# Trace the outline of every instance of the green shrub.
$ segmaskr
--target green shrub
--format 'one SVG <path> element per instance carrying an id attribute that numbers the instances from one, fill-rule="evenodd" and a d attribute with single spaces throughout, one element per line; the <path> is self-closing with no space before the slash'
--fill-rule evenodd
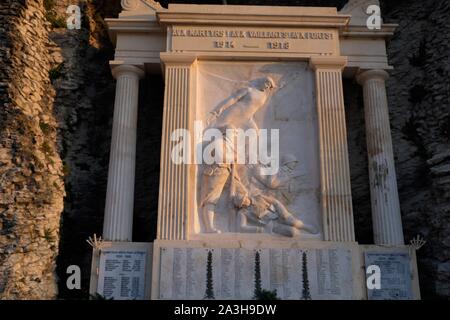
<path id="1" fill-rule="evenodd" d="M 96 294 L 90 294 L 90 299 L 93 300 L 113 300 L 112 296 L 110 299 L 109 297 L 109 299 L 102 295 L 98 293 L 94 293 Z"/>
<path id="2" fill-rule="evenodd" d="M 45 16 L 45 17 L 51 24 L 53 28 L 66 28 L 66 21 L 63 17 L 58 17 L 54 9 L 56 1 L 57 0 L 44 0 L 44 7 L 46 11 Z"/>
<path id="3" fill-rule="evenodd" d="M 66 21 L 64 18 L 60 17 L 59 17 L 53 12 L 47 12 L 45 16 L 46 16 L 46 18 L 51 24 L 53 28 L 66 28 Z"/>
<path id="4" fill-rule="evenodd" d="M 52 131 L 52 127 L 48 124 L 44 122 L 41 121 L 39 124 L 40 128 L 44 135 L 49 135 Z"/>
<path id="5" fill-rule="evenodd" d="M 70 175 L 70 168 L 68 164 L 66 163 L 64 163 L 63 166 L 63 173 L 64 177 L 66 177 Z"/>
<path id="6" fill-rule="evenodd" d="M 53 68 L 49 71 L 49 77 L 51 81 L 53 81 L 57 79 L 62 77 L 63 76 L 63 72 L 62 71 L 64 63 L 62 63 Z"/>
<path id="7" fill-rule="evenodd" d="M 50 11 L 54 8 L 56 1 L 57 0 L 44 0 L 44 6 L 45 10 Z"/>
<path id="8" fill-rule="evenodd" d="M 44 233 L 44 237 L 47 241 L 48 242 L 50 243 L 55 241 L 55 239 L 52 234 L 52 231 L 50 229 L 46 228 L 45 227 Z"/>
<path id="9" fill-rule="evenodd" d="M 260 289 L 262 290 L 257 290 L 255 293 L 255 299 L 258 300 L 280 300 L 277 295 L 277 291 L 276 290 L 270 291 L 271 290 Z"/>
<path id="10" fill-rule="evenodd" d="M 49 145 L 47 141 L 44 141 L 41 147 L 41 151 L 45 154 L 50 154 L 52 153 L 52 149 L 50 145 Z"/>

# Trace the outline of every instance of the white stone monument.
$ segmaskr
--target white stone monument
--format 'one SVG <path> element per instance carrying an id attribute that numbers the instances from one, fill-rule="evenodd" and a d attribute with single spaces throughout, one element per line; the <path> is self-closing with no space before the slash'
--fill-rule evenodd
<path id="1" fill-rule="evenodd" d="M 151 269 L 152 281 L 146 278 L 145 289 L 136 286 L 134 298 L 147 298 L 138 294 L 151 289 L 151 299 L 252 299 L 259 290 L 276 290 L 281 299 L 420 299 L 414 250 L 404 245 L 384 81 L 392 67 L 388 65 L 385 40 L 394 33 L 395 25 L 382 24 L 380 30 L 369 30 L 365 24 L 367 6 L 378 1 L 350 1 L 339 13 L 336 8 L 198 5 L 171 4 L 167 9 L 150 0 L 122 0 L 123 11 L 118 18 L 107 20 L 111 37 L 116 45 L 115 58 L 111 65 L 117 84 L 103 237 L 114 245 L 132 240 L 133 196 L 139 79 L 147 73 L 163 72 L 165 84 L 157 238 L 153 244 L 153 255 L 146 257 L 146 267 Z M 363 86 L 375 246 L 361 246 L 355 241 L 342 77 L 355 78 Z M 366 288 L 365 266 L 381 263 L 383 291 L 377 292 Z M 91 291 L 105 290 L 107 272 L 105 258 L 98 257 L 93 261 L 100 269 Z M 110 296 L 122 298 L 112 290 L 109 278 Z M 400 273 L 392 272 L 394 265 L 402 268 Z M 396 288 L 396 278 L 401 279 L 401 288 Z"/>

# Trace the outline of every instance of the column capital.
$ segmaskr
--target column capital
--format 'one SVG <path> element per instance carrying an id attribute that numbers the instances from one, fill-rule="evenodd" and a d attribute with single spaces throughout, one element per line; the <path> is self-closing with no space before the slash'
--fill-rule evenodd
<path id="1" fill-rule="evenodd" d="M 309 63 L 310 67 L 314 70 L 321 69 L 337 69 L 342 70 L 345 66 L 347 63 L 347 57 L 339 56 L 334 57 L 328 56 L 312 56 L 309 61 Z"/>
<path id="2" fill-rule="evenodd" d="M 173 65 L 184 66 L 188 66 L 192 65 L 197 59 L 197 57 L 195 54 L 183 53 L 173 53 L 161 52 L 160 55 L 161 62 L 166 66 Z"/>
<path id="3" fill-rule="evenodd" d="M 356 79 L 359 84 L 362 85 L 368 80 L 379 79 L 384 81 L 388 79 L 389 77 L 389 73 L 382 69 L 372 69 L 366 70 L 362 69 L 356 76 Z"/>
<path id="4" fill-rule="evenodd" d="M 115 79 L 121 75 L 126 74 L 130 74 L 138 76 L 139 79 L 142 79 L 145 75 L 144 67 L 143 65 L 139 65 L 127 64 L 120 61 L 112 61 L 111 60 L 110 65 L 112 72 L 112 74 Z"/>

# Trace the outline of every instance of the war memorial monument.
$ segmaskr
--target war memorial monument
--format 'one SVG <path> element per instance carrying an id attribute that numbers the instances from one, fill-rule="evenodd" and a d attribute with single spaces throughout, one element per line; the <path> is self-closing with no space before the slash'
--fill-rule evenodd
<path id="1" fill-rule="evenodd" d="M 385 83 L 391 69 L 386 54 L 386 40 L 395 33 L 396 24 L 382 24 L 380 29 L 368 29 L 367 24 L 367 1 L 352 0 L 340 11 L 330 7 L 288 7 L 193 5 L 171 4 L 166 8 L 151 0 L 122 0 L 122 11 L 118 18 L 107 19 L 110 36 L 115 45 L 115 56 L 110 65 L 117 83 L 102 243 L 93 252 L 91 292 L 116 299 L 252 299 L 262 290 L 275 291 L 280 299 L 420 299 L 414 246 L 404 243 L 391 138 Z M 165 84 L 157 229 L 157 237 L 153 243 L 132 243 L 132 234 L 139 82 L 145 74 L 162 73 Z M 374 245 L 359 245 L 355 240 L 342 78 L 354 78 L 363 88 L 374 241 Z M 382 277 L 379 288 L 368 287 L 367 279 L 375 271 Z"/>

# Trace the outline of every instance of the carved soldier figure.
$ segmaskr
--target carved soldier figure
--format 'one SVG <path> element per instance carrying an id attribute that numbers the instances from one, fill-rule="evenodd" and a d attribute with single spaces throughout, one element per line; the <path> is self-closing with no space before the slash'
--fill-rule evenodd
<path id="1" fill-rule="evenodd" d="M 312 226 L 306 225 L 300 220 L 293 216 L 282 203 L 273 197 L 260 194 L 249 196 L 245 187 L 237 180 L 235 193 L 233 196 L 233 202 L 238 210 L 237 215 L 237 226 L 239 231 L 253 233 L 274 233 L 290 237 L 293 237 L 299 234 L 299 230 L 304 230 L 315 234 L 318 231 Z"/>
<path id="2" fill-rule="evenodd" d="M 222 194 L 225 185 L 232 171 L 232 167 L 236 157 L 235 148 L 235 136 L 234 134 L 230 136 L 226 134 L 228 128 L 230 132 L 235 133 L 234 128 L 222 127 L 220 130 L 222 134 L 221 139 L 215 139 L 213 143 L 213 155 L 215 162 L 211 164 L 204 164 L 203 167 L 201 191 L 201 198 L 202 200 L 200 205 L 202 212 L 201 211 L 204 227 L 204 231 L 207 233 L 219 233 L 221 232 L 214 227 L 214 222 L 215 208 Z M 231 154 L 231 159 L 229 158 Z"/>
<path id="3" fill-rule="evenodd" d="M 272 196 L 283 201 L 285 203 L 289 204 L 295 197 L 298 193 L 302 175 L 298 171 L 294 171 L 298 164 L 297 158 L 291 154 L 284 154 L 281 158 L 281 165 L 278 173 L 274 175 L 261 175 L 261 166 L 257 165 L 251 167 L 251 175 L 254 180 L 253 182 L 261 189 L 267 191 Z"/>
<path id="4" fill-rule="evenodd" d="M 215 208 L 223 192 L 226 183 L 231 173 L 237 172 L 233 168 L 236 158 L 235 137 L 230 138 L 225 135 L 227 129 L 231 129 L 235 135 L 235 128 L 243 128 L 250 125 L 256 129 L 258 129 L 253 119 L 253 115 L 265 104 L 269 96 L 270 92 L 275 86 L 273 80 L 269 77 L 264 77 L 253 81 L 251 86 L 240 90 L 233 96 L 222 106 L 213 112 L 214 123 L 209 127 L 222 128 L 223 138 L 215 140 L 216 147 L 215 150 L 224 150 L 223 155 L 218 157 L 223 159 L 218 163 L 203 166 L 203 179 L 201 189 L 201 202 L 200 207 L 205 233 L 221 233 L 214 226 Z M 233 153 L 232 161 L 228 162 L 229 159 L 224 155 L 227 153 Z M 240 179 L 234 174 L 232 175 L 237 179 Z"/>
<path id="5" fill-rule="evenodd" d="M 259 129 L 254 121 L 253 116 L 260 108 L 264 106 L 268 99 L 271 91 L 275 87 L 275 83 L 271 77 L 267 76 L 262 78 L 256 79 L 252 81 L 250 86 L 240 90 L 221 106 L 212 112 L 212 119 L 208 120 L 213 123 L 215 127 L 229 126 L 231 125 L 237 128 L 251 127 L 257 129 Z"/>

